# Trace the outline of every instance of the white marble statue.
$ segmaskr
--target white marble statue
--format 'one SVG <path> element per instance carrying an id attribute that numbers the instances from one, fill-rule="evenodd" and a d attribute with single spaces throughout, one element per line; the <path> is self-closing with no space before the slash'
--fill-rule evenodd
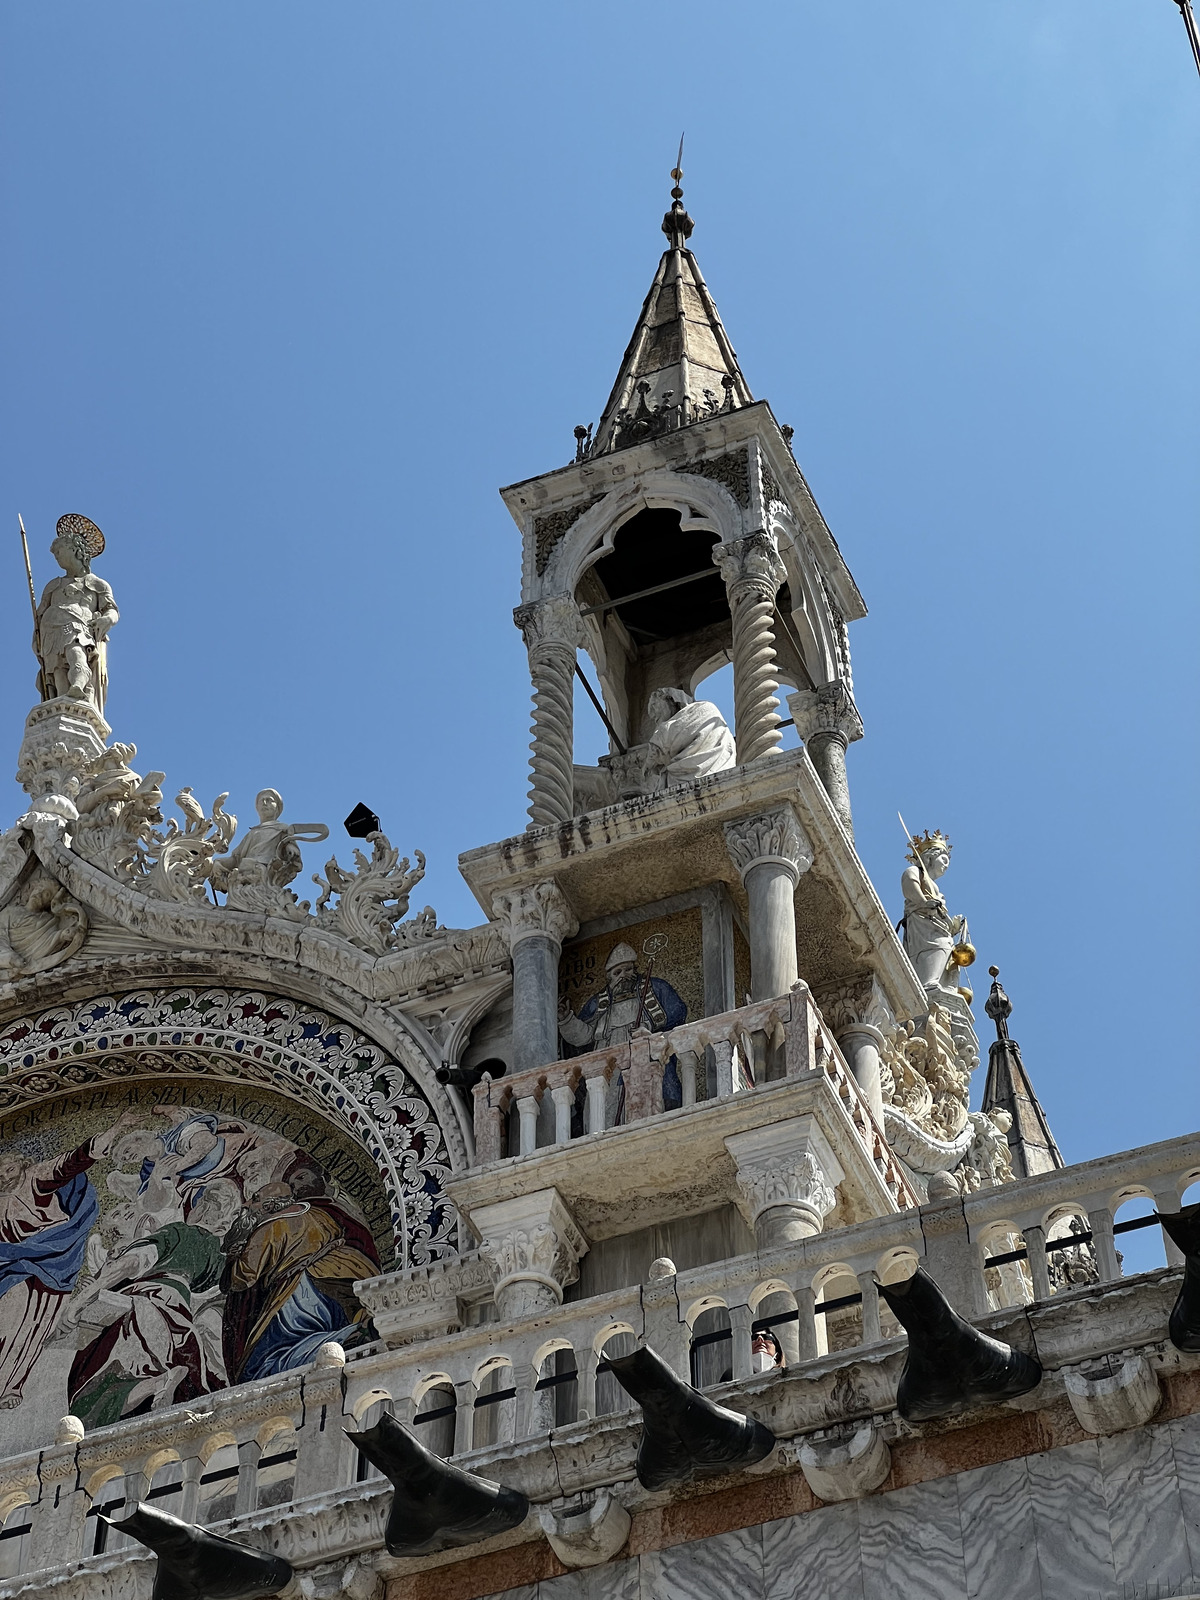
<path id="1" fill-rule="evenodd" d="M 649 739 L 650 759 L 655 769 L 663 774 L 667 785 L 688 781 L 732 768 L 736 762 L 734 737 L 718 707 L 710 701 L 696 701 L 684 691 L 676 688 L 659 688 L 650 695 L 646 711 L 653 729 Z"/>
<path id="2" fill-rule="evenodd" d="M 119 617 L 110 585 L 90 572 L 90 562 L 104 550 L 104 534 L 88 519 L 74 513 L 60 518 L 51 552 L 65 574 L 47 584 L 37 609 L 34 649 L 41 663 L 44 696 L 48 699 L 63 697 L 87 702 L 102 714 L 107 692 L 106 636 Z"/>
<path id="3" fill-rule="evenodd" d="M 303 861 L 298 841 L 317 842 L 327 839 L 330 830 L 324 823 L 284 824 L 279 820 L 285 805 L 280 794 L 271 788 L 257 794 L 255 804 L 258 820 L 224 859 L 213 862 L 210 875 L 213 887 L 225 893 L 230 908 L 281 915 L 297 920 L 307 916 L 309 908 L 285 887 L 302 871 Z"/>
<path id="4" fill-rule="evenodd" d="M 907 859 L 911 863 L 903 872 L 901 881 L 905 911 L 903 924 L 905 949 L 923 987 L 957 988 L 952 952 L 965 927 L 965 918 L 949 914 L 945 898 L 937 885 L 950 864 L 951 844 L 939 830 L 914 837 Z"/>
<path id="5" fill-rule="evenodd" d="M 0 910 L 0 980 L 47 970 L 62 963 L 79 949 L 88 930 L 87 918 L 83 909 L 64 888 L 45 874 L 39 874 Z"/>

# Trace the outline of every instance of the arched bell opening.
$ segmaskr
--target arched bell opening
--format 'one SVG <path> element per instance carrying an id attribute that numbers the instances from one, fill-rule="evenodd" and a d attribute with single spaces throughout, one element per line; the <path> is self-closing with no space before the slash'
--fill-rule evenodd
<path id="1" fill-rule="evenodd" d="M 582 574 L 574 592 L 592 642 L 590 646 L 606 714 L 624 744 L 644 743 L 652 731 L 647 715 L 647 700 L 656 687 L 687 688 L 698 665 L 731 643 L 731 620 L 725 585 L 711 554 L 720 537 L 708 520 L 678 507 L 652 506 L 639 510 L 618 528 L 609 545 Z"/>

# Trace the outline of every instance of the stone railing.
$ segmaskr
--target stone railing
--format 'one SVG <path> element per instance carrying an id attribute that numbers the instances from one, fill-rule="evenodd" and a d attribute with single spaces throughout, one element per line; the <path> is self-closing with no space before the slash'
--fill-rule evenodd
<path id="1" fill-rule="evenodd" d="M 480 1255 L 375 1279 L 358 1286 L 385 1339 L 407 1339 L 400 1348 L 370 1347 L 346 1361 L 329 1345 L 313 1366 L 89 1432 L 69 1418 L 54 1444 L 0 1462 L 0 1519 L 6 1535 L 0 1597 L 24 1591 L 16 1575 L 73 1562 L 112 1563 L 124 1546 L 98 1519 L 140 1499 L 214 1527 L 286 1527 L 289 1559 L 344 1561 L 381 1545 L 385 1486 L 351 1446 L 344 1427 L 367 1424 L 388 1407 L 441 1454 L 494 1453 L 517 1441 L 562 1440 L 542 1480 L 527 1484 L 532 1499 L 560 1496 L 565 1461 L 583 1481 L 612 1481 L 612 1468 L 578 1430 L 632 1408 L 607 1370 L 605 1359 L 644 1339 L 682 1375 L 705 1385 L 765 1380 L 753 1371 L 753 1328 L 770 1325 L 781 1340 L 790 1370 L 810 1363 L 815 1384 L 862 1348 L 879 1347 L 867 1363 L 877 1376 L 867 1410 L 890 1411 L 899 1367 L 882 1360 L 894 1329 L 876 1293 L 876 1280 L 905 1276 L 919 1259 L 963 1312 L 998 1328 L 1018 1310 L 1040 1326 L 1037 1346 L 1057 1363 L 1086 1361 L 1105 1350 L 1162 1344 L 1177 1279 L 1171 1275 L 1147 1298 L 1130 1298 L 1114 1324 L 1089 1333 L 1091 1298 L 1121 1276 L 1112 1218 L 1126 1201 L 1143 1196 L 1172 1209 L 1200 1174 L 1200 1133 L 820 1234 L 786 1246 L 676 1273 L 668 1261 L 654 1263 L 647 1282 L 562 1306 L 514 1324 L 460 1325 L 487 1282 Z M 1054 1259 L 1070 1251 L 1084 1266 L 1072 1279 L 1055 1272 Z M 622 1436 L 618 1478 L 631 1473 L 633 1438 Z M 1080 1303 L 1061 1328 L 1046 1313 Z M 789 1424 L 790 1432 L 827 1424 L 821 1408 L 815 1422 Z M 301 1501 L 312 1511 L 300 1520 L 288 1507 Z M 996 1259 L 1017 1270 L 1004 1281 Z M 1155 1285 L 1162 1272 L 1135 1280 Z"/>
<path id="2" fill-rule="evenodd" d="M 753 1090 L 783 1080 L 825 1074 L 878 1172 L 900 1208 L 916 1203 L 916 1196 L 889 1149 L 883 1133 L 805 983 L 801 982 L 781 997 L 684 1024 L 668 1032 L 639 1035 L 626 1042 L 499 1080 L 486 1077 L 474 1088 L 474 1125 L 477 1166 L 531 1153 L 579 1138 Z"/>

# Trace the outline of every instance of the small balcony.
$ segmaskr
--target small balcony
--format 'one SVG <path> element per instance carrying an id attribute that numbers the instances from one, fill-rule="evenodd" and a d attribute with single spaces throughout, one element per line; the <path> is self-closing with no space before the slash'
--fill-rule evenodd
<path id="1" fill-rule="evenodd" d="M 451 1180 L 447 1190 L 462 1212 L 554 1188 L 587 1238 L 597 1239 L 741 1200 L 735 1155 L 740 1137 L 786 1124 L 813 1129 L 841 1172 L 829 1227 L 903 1210 L 919 1202 L 805 983 L 798 983 L 786 995 L 495 1081 L 486 1078 L 474 1089 L 475 1170 Z"/>

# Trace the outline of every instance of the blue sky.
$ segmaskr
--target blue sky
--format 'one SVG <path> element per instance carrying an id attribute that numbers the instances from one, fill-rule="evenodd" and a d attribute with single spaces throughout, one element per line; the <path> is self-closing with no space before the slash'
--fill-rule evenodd
<path id="1" fill-rule="evenodd" d="M 861 854 L 895 917 L 902 857 L 897 807 L 914 827 L 942 826 L 956 844 L 947 895 L 969 917 L 981 964 L 998 961 L 1016 1008 L 1012 1024 L 1069 1160 L 1170 1136 L 1198 1123 L 1195 1056 L 1197 433 L 1200 88 L 1173 0 L 923 1 L 922 5 L 487 5 L 139 4 L 6 6 L 0 14 L 3 258 L 0 555 L 0 716 L 13 763 L 34 690 L 16 512 L 31 530 L 38 587 L 53 574 L 46 546 L 61 511 L 85 511 L 110 539 L 101 565 L 124 615 L 112 638 L 110 721 L 149 766 L 250 818 L 256 789 L 278 786 L 293 820 L 339 820 L 363 798 L 401 849 L 428 852 L 425 898 L 453 925 L 479 920 L 455 855 L 523 827 L 529 680 L 510 609 L 518 600 L 518 538 L 495 489 L 568 460 L 574 424 L 598 416 L 662 246 L 658 228 L 681 127 L 694 246 L 754 392 L 796 428 L 795 450 L 871 609 L 851 632 L 866 737 L 849 755 Z M 16 816 L 21 794 L 8 782 L 2 819 Z"/>

